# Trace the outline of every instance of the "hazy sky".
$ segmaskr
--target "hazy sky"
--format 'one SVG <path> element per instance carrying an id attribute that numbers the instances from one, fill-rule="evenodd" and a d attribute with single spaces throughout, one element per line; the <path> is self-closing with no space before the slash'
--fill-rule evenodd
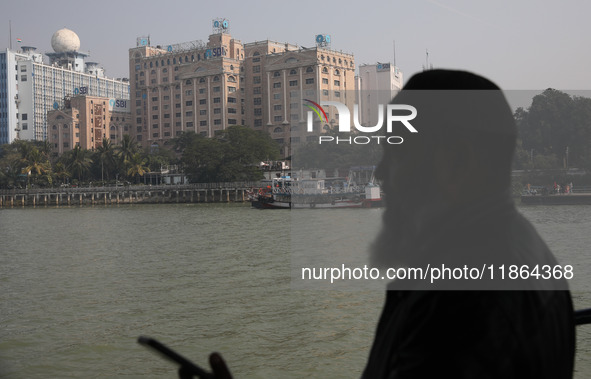
<path id="1" fill-rule="evenodd" d="M 195 40 L 206 40 L 212 32 L 212 18 L 228 18 L 232 36 L 244 43 L 267 39 L 313 47 L 315 34 L 331 34 L 333 49 L 353 53 L 357 64 L 393 61 L 393 40 L 396 44 L 396 63 L 402 70 L 406 79 L 423 68 L 426 57 L 425 51 L 429 50 L 429 61 L 434 67 L 467 69 L 487 76 L 505 89 L 591 89 L 591 83 L 591 2 L 584 0 L 549 1 L 545 0 L 515 1 L 434 0 L 378 1 L 242 1 L 128 0 L 110 1 L 31 0 L 5 1 L 0 5 L 0 48 L 9 47 L 9 19 L 12 23 L 13 48 L 17 38 L 22 39 L 22 45 L 35 46 L 41 52 L 52 51 L 50 43 L 52 33 L 66 26 L 76 32 L 81 40 L 81 51 L 90 51 L 90 60 L 100 62 L 110 77 L 128 77 L 128 48 L 134 47 L 138 36 L 151 35 L 152 45 L 165 45 Z"/>

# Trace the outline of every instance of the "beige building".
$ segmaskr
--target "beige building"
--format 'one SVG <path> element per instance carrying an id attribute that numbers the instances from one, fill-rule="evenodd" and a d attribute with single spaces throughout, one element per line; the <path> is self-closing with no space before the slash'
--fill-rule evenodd
<path id="1" fill-rule="evenodd" d="M 124 134 L 129 134 L 131 130 L 131 119 L 128 104 L 130 100 L 125 100 L 102 97 L 80 95 L 65 100 L 62 108 L 48 112 L 47 118 L 48 122 L 48 139 L 53 149 L 54 154 L 60 155 L 67 151 L 71 150 L 77 145 L 84 149 L 92 150 L 102 145 L 103 138 L 109 138 L 113 144 L 117 144 L 121 141 Z"/>
<path id="2" fill-rule="evenodd" d="M 131 102 L 131 112 L 134 123 L 134 136 L 144 146 L 163 143 L 185 131 L 190 131 L 212 137 L 216 131 L 225 129 L 230 125 L 244 124 L 241 106 L 240 77 L 240 63 L 244 56 L 243 45 L 226 33 L 210 35 L 209 42 L 205 45 L 198 42 L 165 47 L 142 45 L 143 40 L 138 42 L 138 47 L 130 49 Z"/>
<path id="3" fill-rule="evenodd" d="M 330 100 L 343 102 L 352 108 L 355 98 L 354 55 L 332 50 L 325 46 L 318 45 L 312 48 L 303 48 L 295 45 L 270 41 L 262 41 L 244 44 L 232 37 L 227 30 L 216 29 L 205 44 L 198 41 L 174 45 L 152 47 L 148 38 L 138 38 L 137 47 L 129 50 L 130 68 L 132 134 L 143 146 L 160 145 L 186 131 L 192 131 L 210 137 L 218 131 L 233 125 L 245 125 L 257 130 L 268 132 L 282 147 L 282 154 L 288 157 L 291 153 L 291 144 L 297 144 L 313 137 L 306 135 L 306 120 L 308 108 L 303 105 L 303 98 L 318 102 Z M 319 125 L 315 130 L 323 131 L 325 125 L 316 120 Z M 339 118 L 332 114 L 329 119 L 333 123 Z M 328 113 L 334 111 L 329 106 Z"/>

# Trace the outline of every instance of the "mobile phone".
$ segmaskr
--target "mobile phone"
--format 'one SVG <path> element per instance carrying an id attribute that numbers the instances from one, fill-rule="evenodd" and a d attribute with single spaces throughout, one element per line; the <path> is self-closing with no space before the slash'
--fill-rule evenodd
<path id="1" fill-rule="evenodd" d="M 152 338 L 144 336 L 140 336 L 137 341 L 140 344 L 154 350 L 167 359 L 178 364 L 186 370 L 190 371 L 191 374 L 203 379 L 213 379 L 215 378 L 213 374 L 206 371 L 197 365 L 160 342 Z"/>

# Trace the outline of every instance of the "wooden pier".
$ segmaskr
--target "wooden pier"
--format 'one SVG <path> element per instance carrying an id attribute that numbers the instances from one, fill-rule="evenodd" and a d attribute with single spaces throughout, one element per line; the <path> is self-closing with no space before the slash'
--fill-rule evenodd
<path id="1" fill-rule="evenodd" d="M 69 188 L 70 187 L 59 188 L 21 189 L 0 190 L 0 208 L 6 208 L 30 206 L 36 207 L 61 206 L 111 205 L 120 204 L 145 204 L 168 203 L 219 203 L 242 202 L 248 201 L 248 192 L 253 189 L 257 189 L 261 186 L 259 182 L 237 182 L 235 183 L 201 183 L 197 184 L 146 186 L 147 185 L 133 186 L 101 187 Z"/>

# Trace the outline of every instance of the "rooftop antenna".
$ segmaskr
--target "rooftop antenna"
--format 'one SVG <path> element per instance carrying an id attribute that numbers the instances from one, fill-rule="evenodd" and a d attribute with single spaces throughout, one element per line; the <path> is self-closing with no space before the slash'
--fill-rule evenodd
<path id="1" fill-rule="evenodd" d="M 393 64 L 396 68 L 396 53 L 395 44 L 395 40 L 393 40 Z"/>
<path id="2" fill-rule="evenodd" d="M 423 66 L 423 71 L 430 70 L 430 69 L 432 70 L 433 69 L 433 65 L 431 64 L 429 64 L 429 53 L 427 48 L 426 50 L 426 64 L 427 65 Z"/>

